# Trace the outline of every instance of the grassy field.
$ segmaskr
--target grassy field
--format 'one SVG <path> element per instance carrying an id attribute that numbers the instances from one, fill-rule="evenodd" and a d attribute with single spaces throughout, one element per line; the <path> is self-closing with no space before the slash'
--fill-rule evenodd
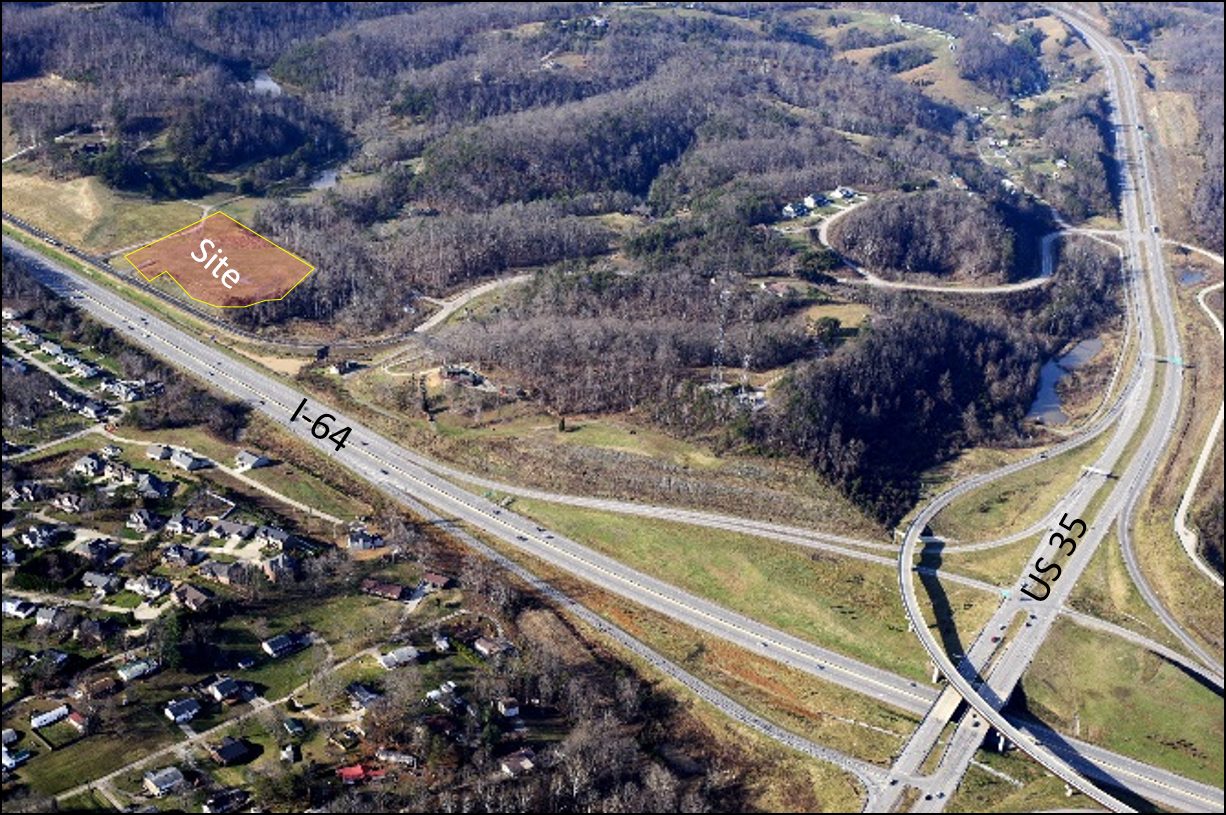
<path id="1" fill-rule="evenodd" d="M 991 812 L 1004 812 L 1067 811 L 1070 806 L 1079 806 L 1065 797 L 1064 783 L 1048 773 L 1027 757 L 1015 751 L 1003 754 L 981 749 L 975 756 L 976 761 L 1021 783 L 1017 786 L 975 765 L 970 767 L 946 808 L 950 812 L 982 813 Z M 1079 802 L 1085 799 L 1072 799 Z"/>
<path id="2" fill-rule="evenodd" d="M 61 749 L 36 757 L 20 771 L 35 791 L 51 795 L 107 774 L 182 737 L 181 731 L 169 723 L 154 706 L 138 706 L 131 713 L 124 716 L 115 731 L 91 735 Z"/>
<path id="3" fill-rule="evenodd" d="M 1220 697 L 1165 660 L 1137 646 L 1060 620 L 1022 681 L 1029 709 L 1047 723 L 1066 732 L 1072 732 L 1074 715 L 1080 717 L 1081 738 L 1212 785 L 1220 785 L 1223 773 L 1223 711 Z"/>
<path id="4" fill-rule="evenodd" d="M 201 208 L 179 201 L 152 203 L 142 197 L 115 192 L 94 178 L 79 178 L 68 181 L 57 181 L 6 165 L 2 175 L 5 208 L 16 216 L 90 252 L 108 253 L 140 243 L 154 241 L 201 219 Z"/>
<path id="5" fill-rule="evenodd" d="M 927 675 L 925 656 L 907 629 L 893 571 L 736 533 L 528 501 L 516 501 L 514 508 L 562 533 L 649 574 L 807 640 L 920 680 Z M 952 588 L 958 603 L 982 604 L 986 594 Z"/>

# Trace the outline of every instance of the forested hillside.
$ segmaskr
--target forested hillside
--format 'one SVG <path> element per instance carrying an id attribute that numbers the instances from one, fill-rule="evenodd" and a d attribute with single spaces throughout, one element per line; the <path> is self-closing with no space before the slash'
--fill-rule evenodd
<path id="1" fill-rule="evenodd" d="M 782 207 L 848 185 L 869 199 L 833 230 L 835 243 L 854 260 L 893 273 L 1011 281 L 1034 273 L 1038 240 L 1050 221 L 1042 205 L 1002 185 L 1004 166 L 984 162 L 983 113 L 988 110 L 1078 172 L 1058 185 L 1053 173 L 1017 177 L 1075 220 L 1111 212 L 1103 102 L 1090 88 L 1075 88 L 1093 71 L 1066 58 L 1032 19 L 1047 13 L 1027 3 L 977 4 L 974 15 L 951 3 L 834 4 L 350 3 L 12 4 L 5 7 L 3 78 L 26 91 L 4 109 L 17 141 L 45 145 L 25 161 L 57 179 L 92 174 L 113 187 L 160 199 L 248 196 L 248 224 L 318 267 L 290 297 L 223 315 L 243 326 L 292 333 L 308 321 L 313 336 L 355 337 L 403 332 L 420 320 L 420 297 L 445 297 L 511 270 L 534 270 L 537 279 L 493 311 L 447 328 L 436 344 L 453 359 L 473 360 L 554 413 L 632 411 L 677 434 L 718 434 L 725 445 L 802 457 L 886 521 L 904 511 L 918 471 L 965 444 L 1011 441 L 1033 390 L 1038 362 L 1065 342 L 1110 321 L 1116 282 L 1112 261 L 1078 246 L 1065 247 L 1061 283 L 982 313 L 832 288 L 840 257 L 816 243 L 816 220 L 784 228 Z M 777 382 L 768 407 L 751 415 L 711 382 L 725 366 Z M 862 300 L 875 316 L 861 327 L 807 316 L 809 308 L 837 297 Z M 307 185 L 325 167 L 341 170 L 343 184 L 311 193 Z M 1045 91 L 1056 78 L 1069 84 L 1025 111 L 1018 101 Z M 252 81 L 265 70 L 281 87 L 272 93 Z"/>

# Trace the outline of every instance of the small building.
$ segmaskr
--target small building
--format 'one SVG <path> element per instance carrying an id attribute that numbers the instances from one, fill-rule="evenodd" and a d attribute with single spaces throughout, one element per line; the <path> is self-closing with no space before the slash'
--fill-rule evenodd
<path id="1" fill-rule="evenodd" d="M 813 194 L 805 197 L 803 204 L 811 210 L 826 206 L 830 204 L 829 200 L 826 196 L 819 194 Z"/>
<path id="2" fill-rule="evenodd" d="M 237 681 L 230 677 L 221 677 L 209 686 L 207 690 L 216 702 L 222 702 L 239 697 L 241 693 L 241 687 Z"/>
<path id="3" fill-rule="evenodd" d="M 224 563 L 214 560 L 209 560 L 200 566 L 198 572 L 201 577 L 226 585 L 232 585 L 242 582 L 245 567 L 240 563 Z"/>
<path id="4" fill-rule="evenodd" d="M 80 414 L 90 419 L 97 421 L 101 420 L 109 414 L 110 408 L 104 403 L 91 400 L 86 400 L 78 410 Z"/>
<path id="5" fill-rule="evenodd" d="M 501 653 L 506 650 L 506 644 L 497 642 L 484 637 L 482 637 L 473 642 L 473 648 L 481 657 L 489 658 Z"/>
<path id="6" fill-rule="evenodd" d="M 54 606 L 40 608 L 35 614 L 35 626 L 52 631 L 58 631 L 71 627 L 76 616 L 66 608 Z"/>
<path id="7" fill-rule="evenodd" d="M 78 733 L 84 734 L 88 729 L 88 719 L 78 711 L 73 710 L 67 717 L 68 723 L 76 729 Z"/>
<path id="8" fill-rule="evenodd" d="M 296 576 L 297 560 L 288 554 L 281 553 L 263 562 L 262 568 L 265 575 L 270 582 L 277 583 L 292 579 Z"/>
<path id="9" fill-rule="evenodd" d="M 71 469 L 71 473 L 75 475 L 80 475 L 89 478 L 98 476 L 104 470 L 104 463 L 95 453 L 90 453 L 76 460 Z"/>
<path id="10" fill-rule="evenodd" d="M 366 780 L 367 774 L 364 768 L 360 765 L 352 765 L 354 766 L 341 767 L 337 769 L 338 778 L 346 785 L 352 785 L 360 783 Z"/>
<path id="11" fill-rule="evenodd" d="M 196 456 L 189 451 L 181 449 L 177 449 L 170 455 L 170 463 L 174 466 L 187 471 L 192 471 L 210 466 L 210 462 L 206 459 Z"/>
<path id="12" fill-rule="evenodd" d="M 121 629 L 118 623 L 112 617 L 103 617 L 99 619 L 86 619 L 81 621 L 75 632 L 76 639 L 86 648 L 98 648 L 103 647 L 120 633 Z"/>
<path id="13" fill-rule="evenodd" d="M 531 747 L 523 747 L 503 758 L 500 763 L 503 773 L 511 777 L 515 777 L 527 772 L 535 766 L 533 762 L 535 754 Z"/>
<path id="14" fill-rule="evenodd" d="M 54 543 L 59 533 L 59 527 L 52 524 L 39 524 L 27 530 L 20 535 L 19 539 L 22 544 L 33 549 L 42 549 Z"/>
<path id="15" fill-rule="evenodd" d="M 100 454 L 107 459 L 114 459 L 123 454 L 123 449 L 113 444 L 104 446 L 100 451 Z"/>
<path id="16" fill-rule="evenodd" d="M 417 764 L 417 758 L 413 755 L 385 748 L 381 748 L 376 751 L 376 758 L 380 761 L 393 764 L 399 764 L 411 768 L 416 768 Z"/>
<path id="17" fill-rule="evenodd" d="M 130 515 L 125 525 L 129 529 L 141 534 L 157 530 L 163 526 L 166 519 L 162 516 L 151 512 L 146 509 L 142 508 L 133 511 Z"/>
<path id="18" fill-rule="evenodd" d="M 125 588 L 151 601 L 158 599 L 172 590 L 172 585 L 170 581 L 162 577 L 150 575 L 142 575 L 126 581 Z"/>
<path id="19" fill-rule="evenodd" d="M 278 527 L 265 525 L 258 528 L 255 534 L 255 542 L 262 546 L 271 546 L 279 550 L 283 548 L 292 537 L 292 535 Z"/>
<path id="20" fill-rule="evenodd" d="M 205 553 L 192 547 L 179 544 L 172 544 L 162 551 L 163 561 L 168 565 L 178 567 L 191 567 L 205 558 Z"/>
<path id="21" fill-rule="evenodd" d="M 347 547 L 352 550 L 361 551 L 371 550 L 381 548 L 385 546 L 385 542 L 383 538 L 377 535 L 370 533 L 365 530 L 355 530 L 348 533 L 347 543 Z"/>
<path id="22" fill-rule="evenodd" d="M 429 591 L 437 591 L 445 588 L 451 583 L 451 578 L 445 575 L 435 572 L 426 572 L 423 576 L 422 581 L 423 587 Z"/>
<path id="23" fill-rule="evenodd" d="M 150 674 L 156 671 L 158 666 L 157 661 L 146 659 L 139 659 L 123 664 L 117 671 L 118 678 L 126 683 L 130 682 L 136 679 Z"/>
<path id="24" fill-rule="evenodd" d="M 209 536 L 215 539 L 231 539 L 237 542 L 249 539 L 256 532 L 256 527 L 250 524 L 221 520 L 216 523 L 209 531 Z"/>
<path id="25" fill-rule="evenodd" d="M 67 717 L 71 710 L 68 705 L 64 704 L 43 713 L 31 714 L 30 721 L 31 728 L 39 728 L 46 727 Z"/>
<path id="26" fill-rule="evenodd" d="M 362 580 L 361 590 L 365 593 L 386 599 L 397 601 L 405 601 L 411 597 L 412 591 L 409 587 L 398 584 L 385 582 L 370 578 Z"/>
<path id="27" fill-rule="evenodd" d="M 185 779 L 181 771 L 177 767 L 171 766 L 155 771 L 149 771 L 144 774 L 144 785 L 149 794 L 155 797 L 162 797 L 185 784 Z"/>
<path id="28" fill-rule="evenodd" d="M 202 709 L 200 703 L 195 699 L 173 700 L 167 704 L 164 710 L 165 717 L 178 724 L 183 724 L 191 721 Z"/>
<path id="29" fill-rule="evenodd" d="M 80 680 L 74 685 L 71 696 L 78 700 L 84 699 L 89 700 L 105 698 L 117 692 L 122 686 L 118 679 L 111 677 L 102 677 L 84 681 Z"/>
<path id="30" fill-rule="evenodd" d="M 200 611 L 207 607 L 211 600 L 211 596 L 201 589 L 188 584 L 184 583 L 174 589 L 172 595 L 174 600 L 182 606 L 192 611 Z"/>
<path id="31" fill-rule="evenodd" d="M 147 457 L 152 460 L 159 461 L 170 458 L 172 454 L 171 448 L 165 445 L 159 444 L 152 444 L 147 447 L 146 452 Z"/>
<path id="32" fill-rule="evenodd" d="M 95 591 L 105 594 L 111 594 L 120 590 L 123 586 L 123 582 L 121 578 L 116 575 L 112 574 L 93 571 L 86 571 L 82 577 L 82 582 L 87 587 L 95 589 Z"/>
<path id="33" fill-rule="evenodd" d="M 261 643 L 262 649 L 270 656 L 274 658 L 280 658 L 302 647 L 302 637 L 290 632 L 277 635 Z"/>
<path id="34" fill-rule="evenodd" d="M 82 502 L 81 496 L 75 493 L 67 492 L 57 494 L 50 504 L 54 508 L 69 514 L 75 514 L 79 512 L 81 508 Z"/>
<path id="35" fill-rule="evenodd" d="M 202 808 L 203 813 L 229 813 L 237 811 L 246 806 L 250 797 L 246 791 L 235 788 L 226 788 L 216 793 L 207 799 Z"/>
<path id="36" fill-rule="evenodd" d="M 286 719 L 283 723 L 283 727 L 290 736 L 295 738 L 304 736 L 306 729 L 301 720 L 292 717 Z"/>
<path id="37" fill-rule="evenodd" d="M 418 650 L 411 646 L 404 646 L 382 655 L 376 659 L 382 667 L 387 670 L 392 670 L 403 665 L 415 662 L 419 655 Z"/>
<path id="38" fill-rule="evenodd" d="M 52 357 L 57 357 L 63 353 L 63 348 L 58 344 L 47 339 L 40 344 L 39 349 L 45 354 Z"/>
<path id="39" fill-rule="evenodd" d="M 102 538 L 95 538 L 82 545 L 80 553 L 96 567 L 102 567 L 116 554 L 120 551 L 119 545 L 110 539 Z"/>
<path id="40" fill-rule="evenodd" d="M 508 718 L 512 718 L 519 715 L 519 705 L 518 700 L 513 697 L 505 697 L 498 700 L 497 705 L 497 709 L 501 715 Z"/>
<path id="41" fill-rule="evenodd" d="M 218 744 L 208 746 L 210 755 L 216 763 L 222 766 L 229 766 L 240 762 L 246 758 L 249 752 L 249 748 L 243 740 L 227 736 Z"/>
<path id="42" fill-rule="evenodd" d="M 165 482 L 152 473 L 138 473 L 135 490 L 141 497 L 157 500 L 167 497 L 171 493 L 172 485 Z"/>
<path id="43" fill-rule="evenodd" d="M 446 652 L 450 650 L 450 641 L 448 637 L 440 633 L 436 633 L 433 637 L 433 644 L 437 651 Z"/>
<path id="44" fill-rule="evenodd" d="M 346 694 L 350 697 L 351 707 L 357 709 L 364 709 L 369 707 L 382 696 L 360 682 L 353 682 L 345 688 Z"/>
<path id="45" fill-rule="evenodd" d="M 4 728 L 0 742 L 6 747 L 11 744 L 16 742 L 19 738 L 17 732 L 11 728 Z"/>
<path id="46" fill-rule="evenodd" d="M 208 530 L 208 524 L 204 520 L 191 517 L 182 512 L 172 515 L 166 525 L 166 530 L 177 535 L 194 535 L 202 533 Z"/>
<path id="47" fill-rule="evenodd" d="M 245 450 L 241 450 L 236 456 L 235 461 L 235 470 L 243 471 L 269 465 L 271 463 L 269 459 L 259 454 Z"/>
<path id="48" fill-rule="evenodd" d="M 38 606 L 30 602 L 15 596 L 5 596 L 2 601 L 3 615 L 20 619 L 26 619 L 38 612 Z"/>

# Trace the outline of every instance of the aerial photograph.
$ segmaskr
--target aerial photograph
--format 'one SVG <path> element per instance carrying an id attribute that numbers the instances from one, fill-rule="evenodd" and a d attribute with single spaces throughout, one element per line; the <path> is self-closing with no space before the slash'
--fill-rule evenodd
<path id="1" fill-rule="evenodd" d="M 3 812 L 554 813 L 1223 812 L 1224 806 L 1224 30 L 1223 2 L 4 2 L 2 8 Z"/>

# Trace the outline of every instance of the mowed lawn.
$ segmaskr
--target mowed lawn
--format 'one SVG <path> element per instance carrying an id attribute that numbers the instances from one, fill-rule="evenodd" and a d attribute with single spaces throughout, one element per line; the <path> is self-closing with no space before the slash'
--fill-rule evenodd
<path id="1" fill-rule="evenodd" d="M 895 569 L 805 549 L 738 533 L 518 499 L 513 509 L 534 518 L 554 530 L 655 577 L 809 641 L 918 680 L 927 678 L 926 657 L 913 634 L 908 632 L 905 614 L 898 593 Z M 946 587 L 951 607 L 970 613 L 996 603 L 993 595 L 956 585 Z"/>
<path id="2" fill-rule="evenodd" d="M 1061 618 L 1022 681 L 1030 710 L 1051 725 L 1071 733 L 1074 716 L 1080 716 L 1081 738 L 1214 786 L 1221 786 L 1223 774 L 1223 709 L 1221 697 L 1160 657 L 1133 644 L 1079 626 Z"/>

